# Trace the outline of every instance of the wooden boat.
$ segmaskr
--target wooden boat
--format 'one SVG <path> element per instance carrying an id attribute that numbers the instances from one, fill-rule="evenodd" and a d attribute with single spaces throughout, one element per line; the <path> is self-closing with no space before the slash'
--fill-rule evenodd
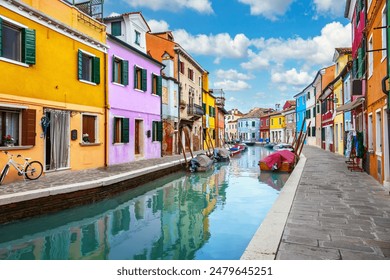
<path id="1" fill-rule="evenodd" d="M 290 144 L 284 143 L 281 143 L 277 144 L 273 146 L 273 150 L 286 150 L 293 151 L 294 149 L 292 145 Z"/>
<path id="2" fill-rule="evenodd" d="M 230 151 L 230 155 L 233 157 L 237 155 L 241 154 L 241 152 L 239 148 L 237 147 L 232 147 L 228 150 Z"/>
<path id="3" fill-rule="evenodd" d="M 244 144 L 248 146 L 254 146 L 255 145 L 255 141 L 244 141 Z"/>
<path id="4" fill-rule="evenodd" d="M 247 146 L 244 144 L 237 144 L 232 147 L 237 148 L 241 151 L 240 152 L 246 151 L 247 150 Z"/>
<path id="5" fill-rule="evenodd" d="M 213 168 L 213 164 L 214 162 L 209 157 L 205 155 L 199 154 L 194 158 L 190 160 L 189 167 L 189 171 L 192 172 L 205 172 Z"/>
<path id="6" fill-rule="evenodd" d="M 263 171 L 271 171 L 290 172 L 294 169 L 296 160 L 295 154 L 293 152 L 286 150 L 281 150 L 273 153 L 269 155 L 263 159 L 259 161 L 260 170 Z"/>
<path id="7" fill-rule="evenodd" d="M 225 162 L 230 161 L 230 151 L 224 148 L 216 148 L 214 149 L 214 153 L 213 155 L 214 161 L 219 162 Z"/>

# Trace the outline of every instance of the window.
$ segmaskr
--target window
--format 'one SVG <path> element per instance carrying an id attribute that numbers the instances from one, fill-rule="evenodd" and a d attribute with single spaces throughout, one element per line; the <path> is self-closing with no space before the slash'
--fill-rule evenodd
<path id="1" fill-rule="evenodd" d="M 279 121 L 279 125 L 283 124 L 282 123 L 282 119 L 280 118 L 278 118 Z"/>
<path id="2" fill-rule="evenodd" d="M 271 125 L 273 125 L 273 120 L 275 119 L 271 119 Z"/>
<path id="3" fill-rule="evenodd" d="M 266 119 L 266 126 L 269 126 L 269 119 Z"/>
<path id="4" fill-rule="evenodd" d="M 127 60 L 123 60 L 119 58 L 114 56 L 113 61 L 113 82 L 116 83 L 124 85 L 128 85 L 128 62 Z"/>
<path id="5" fill-rule="evenodd" d="M 188 78 L 193 81 L 194 81 L 194 71 L 190 68 L 188 68 Z"/>
<path id="6" fill-rule="evenodd" d="M 152 128 L 152 141 L 162 141 L 163 131 L 162 126 L 162 122 L 158 121 L 153 121 Z"/>
<path id="7" fill-rule="evenodd" d="M 0 16 L 0 57 L 7 59 L 32 65 L 36 64 L 36 39 L 35 30 L 26 28 L 25 26 L 19 25 L 11 20 L 8 20 Z"/>
<path id="8" fill-rule="evenodd" d="M 141 33 L 136 30 L 135 31 L 135 41 L 134 43 L 139 46 L 141 45 Z"/>
<path id="9" fill-rule="evenodd" d="M 97 116 L 93 115 L 82 114 L 82 142 L 87 143 L 97 143 Z"/>
<path id="10" fill-rule="evenodd" d="M 36 111 L 31 109 L 22 109 L 10 107 L 0 107 L 0 121 L 1 143 L 1 147 L 6 145 L 5 139 L 7 136 L 12 140 L 10 143 L 15 146 L 25 145 L 26 146 L 30 145 L 33 146 L 35 145 L 36 125 Z"/>
<path id="11" fill-rule="evenodd" d="M 311 99 L 310 98 L 310 92 L 308 92 L 307 95 L 307 100 Z"/>
<path id="12" fill-rule="evenodd" d="M 155 74 L 152 74 L 152 94 L 155 94 L 159 96 L 162 96 L 162 77 Z"/>
<path id="13" fill-rule="evenodd" d="M 368 47 L 368 76 L 371 77 L 373 73 L 373 51 L 372 53 L 373 47 L 373 40 L 372 35 L 369 40 Z"/>
<path id="14" fill-rule="evenodd" d="M 148 90 L 147 89 L 147 70 L 145 69 L 140 68 L 136 66 L 135 65 L 134 76 L 134 88 L 137 89 L 144 91 Z"/>
<path id="15" fill-rule="evenodd" d="M 82 81 L 93 82 L 91 83 L 99 84 L 100 82 L 100 59 L 89 53 L 79 50 L 78 53 L 78 79 Z"/>
<path id="16" fill-rule="evenodd" d="M 263 127 L 263 120 L 261 120 L 261 127 Z"/>
<path id="17" fill-rule="evenodd" d="M 320 105 L 321 104 L 317 103 L 317 108 L 316 111 L 318 115 L 320 112 Z"/>
<path id="18" fill-rule="evenodd" d="M 180 61 L 179 64 L 180 69 L 180 73 L 184 74 L 185 73 L 185 69 L 184 62 Z"/>
<path id="19" fill-rule="evenodd" d="M 382 61 L 387 55 L 387 49 L 386 51 L 387 45 L 387 38 L 386 34 L 387 32 L 387 28 L 381 28 L 381 48 L 383 49 L 382 52 Z M 386 10 L 387 12 L 386 6 L 385 6 L 382 11 L 382 21 L 381 26 L 383 27 L 387 26 L 387 21 Z"/>
<path id="20" fill-rule="evenodd" d="M 115 21 L 117 22 L 112 22 L 111 25 L 111 34 L 114 36 L 120 36 L 122 35 L 121 28 L 121 21 Z"/>
<path id="21" fill-rule="evenodd" d="M 368 150 L 373 151 L 373 117 L 371 113 L 368 117 Z"/>
<path id="22" fill-rule="evenodd" d="M 128 118 L 118 117 L 114 117 L 114 124 L 113 139 L 113 143 L 129 143 L 129 120 Z"/>
<path id="23" fill-rule="evenodd" d="M 255 121 L 252 121 L 252 127 L 255 127 Z"/>
<path id="24" fill-rule="evenodd" d="M 315 137 L 316 135 L 316 127 L 312 126 L 314 127 L 311 127 L 312 133 L 311 131 L 311 136 Z"/>

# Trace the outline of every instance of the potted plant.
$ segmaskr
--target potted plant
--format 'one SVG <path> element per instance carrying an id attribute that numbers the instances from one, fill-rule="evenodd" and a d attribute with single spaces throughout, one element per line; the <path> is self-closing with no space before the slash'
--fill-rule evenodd
<path id="1" fill-rule="evenodd" d="M 14 146 L 14 138 L 10 135 L 7 135 L 3 136 L 3 141 L 4 145 L 9 147 Z"/>

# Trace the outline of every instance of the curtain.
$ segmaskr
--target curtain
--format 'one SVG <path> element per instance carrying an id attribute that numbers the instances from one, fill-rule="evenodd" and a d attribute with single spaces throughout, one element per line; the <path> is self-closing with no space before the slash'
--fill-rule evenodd
<path id="1" fill-rule="evenodd" d="M 70 116 L 69 112 L 65 111 L 61 111 L 52 110 L 50 113 L 50 127 L 51 151 L 50 170 L 65 168 L 69 166 L 69 140 L 70 134 L 69 130 L 70 120 Z"/>

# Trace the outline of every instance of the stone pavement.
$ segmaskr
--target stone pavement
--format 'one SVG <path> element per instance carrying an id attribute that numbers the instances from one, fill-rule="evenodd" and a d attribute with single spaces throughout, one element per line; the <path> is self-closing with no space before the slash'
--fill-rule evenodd
<path id="1" fill-rule="evenodd" d="M 352 260 L 377 260 L 390 259 L 390 192 L 365 172 L 352 172 L 347 169 L 344 157 L 323 150 L 315 147 L 305 146 L 303 152 L 306 158 L 305 164 L 282 236 L 276 256 L 277 260 L 301 260 L 305 259 L 316 260 L 326 259 L 333 260 L 345 259 Z"/>

